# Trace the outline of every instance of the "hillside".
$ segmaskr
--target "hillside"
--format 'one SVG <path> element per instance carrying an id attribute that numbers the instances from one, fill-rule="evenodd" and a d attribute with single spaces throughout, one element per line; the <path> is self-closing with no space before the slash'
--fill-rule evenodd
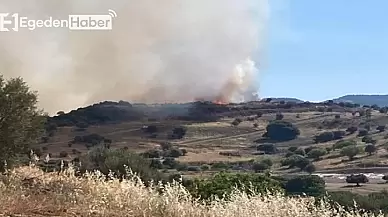
<path id="1" fill-rule="evenodd" d="M 388 106 L 388 95 L 346 95 L 333 100 L 336 102 L 350 102 L 362 105 L 378 105 L 379 107 L 383 107 Z"/>

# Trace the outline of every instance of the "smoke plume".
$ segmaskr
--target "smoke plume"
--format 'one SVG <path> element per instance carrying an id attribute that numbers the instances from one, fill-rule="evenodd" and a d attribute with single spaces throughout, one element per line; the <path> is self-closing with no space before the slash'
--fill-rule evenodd
<path id="1" fill-rule="evenodd" d="M 46 19 L 51 16 L 56 19 L 67 19 L 69 14 L 108 14 L 108 10 L 112 9 L 117 13 L 117 17 L 113 18 L 113 29 L 109 31 L 71 31 L 65 28 L 38 28 L 34 30 L 21 29 L 17 32 L 0 32 L 0 71 L 6 78 L 22 76 L 30 86 L 39 93 L 40 107 L 51 113 L 61 110 L 66 111 L 95 102 L 107 100 L 126 100 L 132 102 L 185 102 L 200 98 L 227 101 L 236 101 L 245 100 L 258 90 L 256 79 L 258 75 L 257 65 L 253 60 L 260 59 L 268 14 L 268 4 L 266 0 L 116 0 L 109 1 L 101 0 L 69 0 L 63 1 L 41 0 L 0 0 L 0 13 L 18 13 L 31 19 Z"/>

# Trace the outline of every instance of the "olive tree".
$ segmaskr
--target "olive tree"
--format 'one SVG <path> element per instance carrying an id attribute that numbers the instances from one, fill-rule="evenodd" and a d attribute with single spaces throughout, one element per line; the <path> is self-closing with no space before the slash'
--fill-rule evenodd
<path id="1" fill-rule="evenodd" d="M 42 134 L 45 118 L 42 111 L 37 108 L 38 97 L 36 92 L 30 90 L 29 86 L 19 77 L 6 80 L 0 74 L 0 161 L 0 168 L 3 168 L 5 160 L 9 165 L 9 161 L 20 154 L 27 153 L 33 143 L 37 143 Z"/>

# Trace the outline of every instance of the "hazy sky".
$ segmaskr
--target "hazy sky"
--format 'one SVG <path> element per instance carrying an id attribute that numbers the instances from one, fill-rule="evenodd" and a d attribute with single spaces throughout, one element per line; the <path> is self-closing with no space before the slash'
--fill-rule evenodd
<path id="1" fill-rule="evenodd" d="M 262 97 L 273 96 L 282 97 L 280 96 L 294 97 L 311 101 L 317 101 L 352 93 L 375 94 L 388 94 L 388 0 L 373 0 L 369 1 L 359 0 L 271 0 L 270 3 L 272 8 L 266 59 L 261 74 L 261 87 L 260 92 Z"/>

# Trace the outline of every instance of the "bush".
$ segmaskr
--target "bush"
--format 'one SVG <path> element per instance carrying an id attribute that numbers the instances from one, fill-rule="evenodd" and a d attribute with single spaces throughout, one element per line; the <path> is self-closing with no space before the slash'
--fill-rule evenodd
<path id="1" fill-rule="evenodd" d="M 178 163 L 175 159 L 175 158 L 170 157 L 166 157 L 163 161 L 163 165 L 167 166 L 169 169 L 173 169 L 177 167 L 176 166 L 178 165 Z"/>
<path id="2" fill-rule="evenodd" d="M 310 163 L 310 164 L 306 166 L 303 170 L 309 173 L 310 174 L 311 174 L 316 171 L 316 168 L 314 164 Z"/>
<path id="3" fill-rule="evenodd" d="M 128 167 L 135 173 L 139 175 L 141 179 L 147 183 L 152 180 L 159 181 L 163 179 L 162 175 L 158 171 L 151 167 L 151 160 L 143 158 L 143 157 L 137 154 L 131 153 L 130 151 L 121 149 L 109 149 L 103 146 L 97 146 L 92 149 L 88 154 L 82 158 L 80 158 L 81 162 L 81 171 L 91 171 L 98 170 L 102 172 L 103 174 L 108 175 L 111 171 L 115 177 L 123 178 L 132 175 L 128 173 Z"/>
<path id="4" fill-rule="evenodd" d="M 314 139 L 315 143 L 323 143 L 328 142 L 334 140 L 342 139 L 345 135 L 345 132 L 343 131 L 333 131 L 331 132 L 324 132 L 316 136 L 315 137 Z"/>
<path id="5" fill-rule="evenodd" d="M 294 146 L 293 147 L 289 147 L 288 150 L 290 152 L 294 152 L 299 148 Z"/>
<path id="6" fill-rule="evenodd" d="M 269 169 L 270 167 L 270 166 L 262 162 L 256 162 L 252 165 L 252 169 L 256 172 L 262 172 Z"/>
<path id="7" fill-rule="evenodd" d="M 355 186 L 360 186 L 360 183 L 365 183 L 369 182 L 369 179 L 363 174 L 359 174 L 355 175 L 353 174 L 351 175 L 346 177 L 346 182 L 349 183 L 354 183 L 357 185 Z"/>
<path id="8" fill-rule="evenodd" d="M 187 132 L 187 128 L 183 126 L 178 126 L 180 127 L 175 127 L 172 132 L 172 135 L 174 135 L 174 138 L 181 139 L 185 136 Z"/>
<path id="9" fill-rule="evenodd" d="M 350 126 L 352 127 L 348 127 L 346 131 L 347 132 L 351 134 L 354 134 L 358 129 L 358 127 L 356 126 Z"/>
<path id="10" fill-rule="evenodd" d="M 334 140 L 334 136 L 333 132 L 324 132 L 320 134 L 315 136 L 314 139 L 315 143 L 321 143 L 328 142 Z"/>
<path id="11" fill-rule="evenodd" d="M 145 126 L 142 128 L 143 132 L 150 134 L 154 134 L 158 132 L 158 130 L 157 126 L 153 125 L 148 125 L 150 126 Z"/>
<path id="12" fill-rule="evenodd" d="M 266 154 L 274 154 L 278 153 L 278 149 L 276 148 L 274 144 L 266 143 L 268 144 L 262 144 L 257 146 L 257 151 L 261 151 L 265 153 Z"/>
<path id="13" fill-rule="evenodd" d="M 350 159 L 348 160 L 353 160 L 356 155 L 360 153 L 360 149 L 356 146 L 348 146 L 343 148 L 342 148 L 340 152 L 340 153 L 342 156 L 346 156 Z"/>
<path id="14" fill-rule="evenodd" d="M 371 144 L 367 144 L 365 147 L 365 152 L 366 152 L 370 155 L 371 155 L 377 151 L 377 147 L 375 145 Z"/>
<path id="15" fill-rule="evenodd" d="M 377 142 L 377 140 L 375 140 L 371 137 L 370 136 L 366 136 L 362 138 L 362 142 L 367 143 L 376 144 Z"/>
<path id="16" fill-rule="evenodd" d="M 258 123 L 254 123 L 253 126 L 255 128 L 257 128 L 259 126 Z"/>
<path id="17" fill-rule="evenodd" d="M 307 154 L 312 150 L 315 148 L 311 146 L 310 146 L 308 148 L 307 146 L 304 150 L 306 155 Z"/>
<path id="18" fill-rule="evenodd" d="M 187 171 L 197 172 L 201 171 L 201 168 L 197 166 L 189 166 L 187 169 Z"/>
<path id="19" fill-rule="evenodd" d="M 156 169 L 162 169 L 163 167 L 163 165 L 160 159 L 151 159 L 150 167 Z"/>
<path id="20" fill-rule="evenodd" d="M 211 169 L 211 166 L 207 164 L 203 164 L 202 166 L 201 164 L 201 170 L 203 171 L 207 171 Z"/>
<path id="21" fill-rule="evenodd" d="M 65 151 L 61 151 L 59 155 L 59 157 L 63 158 L 68 157 L 68 153 Z"/>
<path id="22" fill-rule="evenodd" d="M 270 167 L 274 166 L 273 165 L 273 163 L 271 159 L 270 158 L 266 158 L 260 161 L 265 164 L 266 164 Z"/>
<path id="23" fill-rule="evenodd" d="M 299 176 L 291 179 L 286 183 L 285 187 L 287 194 L 292 195 L 304 195 L 317 197 L 319 196 L 323 196 L 325 193 L 325 181 L 321 178 L 318 176 L 312 175 L 308 175 L 310 176 Z"/>
<path id="24" fill-rule="evenodd" d="M 164 142 L 160 143 L 160 145 L 161 149 L 165 151 L 166 150 L 168 150 L 172 148 L 173 147 L 172 143 L 168 142 Z"/>
<path id="25" fill-rule="evenodd" d="M 310 158 L 315 159 L 313 160 L 318 160 L 323 156 L 327 154 L 327 151 L 325 149 L 321 148 L 317 148 L 312 150 L 306 155 Z"/>
<path id="26" fill-rule="evenodd" d="M 282 113 L 277 113 L 276 116 L 276 120 L 283 120 L 284 116 Z"/>
<path id="27" fill-rule="evenodd" d="M 336 116 L 335 114 L 335 119 L 340 119 L 341 117 L 338 113 Z"/>
<path id="28" fill-rule="evenodd" d="M 222 198 L 228 199 L 235 187 L 240 190 L 245 192 L 250 195 L 257 193 L 267 194 L 267 191 L 276 192 L 283 192 L 280 182 L 265 175 L 259 174 L 253 174 L 239 173 L 237 174 L 221 172 L 208 179 L 198 179 L 194 180 L 192 185 L 187 187 L 194 197 L 203 199 L 207 200 L 215 196 Z M 250 185 L 253 189 L 249 190 Z"/>
<path id="29" fill-rule="evenodd" d="M 282 166 L 289 166 L 289 168 L 292 168 L 297 167 L 301 169 L 301 170 L 305 168 L 306 166 L 310 164 L 310 161 L 306 158 L 304 156 L 298 155 L 293 155 L 289 157 L 282 160 L 281 163 Z"/>
<path id="30" fill-rule="evenodd" d="M 340 149 L 341 149 L 348 146 L 356 146 L 357 144 L 357 142 L 353 140 L 346 140 L 342 141 L 338 141 L 337 143 L 333 144 L 333 150 Z"/>
<path id="31" fill-rule="evenodd" d="M 381 178 L 384 180 L 388 183 L 388 175 L 385 175 Z"/>
<path id="32" fill-rule="evenodd" d="M 360 137 L 368 135 L 368 130 L 366 129 L 360 129 L 358 135 Z"/>
<path id="33" fill-rule="evenodd" d="M 376 130 L 378 130 L 380 132 L 384 132 L 386 128 L 386 126 L 385 125 L 381 125 L 377 127 Z"/>
<path id="34" fill-rule="evenodd" d="M 242 124 L 242 120 L 240 118 L 236 118 L 231 124 L 234 126 L 238 126 L 241 122 Z"/>
<path id="35" fill-rule="evenodd" d="M 299 148 L 293 152 L 295 153 L 295 154 L 303 156 L 307 154 L 306 153 L 304 149 L 300 148 Z"/>
<path id="36" fill-rule="evenodd" d="M 168 157 L 179 158 L 181 156 L 183 156 L 183 152 L 180 149 L 176 148 L 171 148 L 171 149 L 164 152 L 163 155 L 164 157 Z"/>
<path id="37" fill-rule="evenodd" d="M 162 156 L 162 152 L 158 150 L 154 149 L 153 150 L 149 150 L 145 152 L 141 155 L 143 155 L 143 157 L 148 158 L 160 158 Z"/>
<path id="38" fill-rule="evenodd" d="M 266 136 L 273 140 L 280 141 L 287 141 L 292 140 L 296 138 L 300 135 L 300 130 L 291 123 L 284 121 L 274 121 L 267 125 L 266 130 Z"/>

